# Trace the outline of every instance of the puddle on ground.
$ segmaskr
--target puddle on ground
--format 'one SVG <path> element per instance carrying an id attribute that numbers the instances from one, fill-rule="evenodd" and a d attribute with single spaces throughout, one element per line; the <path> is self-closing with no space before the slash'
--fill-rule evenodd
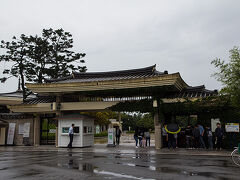
<path id="1" fill-rule="evenodd" d="M 156 180 L 154 179 L 149 179 L 141 177 L 137 177 L 130 175 L 129 175 L 122 173 L 117 173 L 106 171 L 102 171 L 104 170 L 100 171 L 95 169 L 94 172 L 94 173 L 99 174 L 105 175 L 109 175 L 120 178 L 136 179 L 139 180 Z"/>
<path id="2" fill-rule="evenodd" d="M 78 163 L 74 161 L 76 160 L 69 160 L 69 162 L 65 164 L 58 163 L 57 165 L 60 167 L 71 169 L 75 169 L 77 170 L 84 171 L 97 174 L 104 175 L 109 175 L 114 177 L 123 178 L 133 179 L 142 180 L 156 180 L 154 179 L 148 179 L 141 177 L 137 177 L 130 175 L 129 175 L 122 173 L 116 173 L 108 171 L 100 170 L 96 169 L 99 167 L 96 167 L 89 163 Z M 129 166 L 135 166 L 135 164 L 130 164 L 129 162 Z"/>
<path id="3" fill-rule="evenodd" d="M 222 178 L 218 176 L 221 176 L 219 175 L 223 176 L 227 174 L 217 174 L 214 172 L 200 172 L 185 170 L 179 168 L 163 167 L 159 167 L 149 166 L 149 169 L 159 172 L 166 173 L 174 174 L 178 174 L 188 176 L 196 176 L 212 178 Z"/>
<path id="4" fill-rule="evenodd" d="M 149 170 L 158 172 L 159 174 L 163 173 L 172 174 L 177 174 L 185 176 L 197 176 L 201 177 L 216 178 L 221 179 L 227 174 L 218 174 L 211 172 L 200 172 L 182 169 L 181 168 L 169 167 L 158 167 L 153 165 L 149 165 L 123 162 L 110 162 L 108 163 L 113 165 L 116 164 L 132 167 L 139 167 L 149 169 Z M 135 176 L 122 173 L 117 173 L 103 170 L 99 170 L 98 167 L 93 166 L 93 164 L 80 162 L 79 159 L 74 159 L 72 158 L 72 154 L 69 154 L 70 160 L 69 158 L 68 163 L 58 163 L 57 165 L 60 167 L 71 169 L 75 169 L 80 171 L 84 171 L 97 174 L 113 176 L 114 177 L 122 178 L 137 179 L 141 180 L 146 178 L 141 177 L 137 177 Z M 156 162 L 149 156 L 145 156 L 138 154 L 131 158 L 138 159 L 142 159 L 143 163 L 145 158 L 146 160 L 147 158 L 148 162 Z M 123 158 L 121 154 L 111 155 L 110 159 L 119 159 Z M 106 156 L 109 160 L 109 156 L 94 155 L 93 158 L 106 158 Z M 221 162 L 226 165 L 226 161 Z"/>
<path id="5" fill-rule="evenodd" d="M 128 166 L 133 167 L 141 167 L 146 168 L 150 170 L 159 172 L 160 173 L 177 174 L 188 176 L 194 176 L 209 177 L 216 178 L 222 178 L 218 176 L 220 175 L 215 173 L 213 172 L 200 172 L 185 170 L 179 168 L 165 167 L 158 167 L 149 165 L 142 165 L 131 163 L 124 163 L 118 162 L 114 164 L 116 164 Z M 221 174 L 222 177 L 223 176 L 226 174 Z"/>
<path id="6" fill-rule="evenodd" d="M 106 158 L 106 156 L 94 155 L 93 158 Z"/>
<path id="7" fill-rule="evenodd" d="M 71 169 L 76 169 L 81 171 L 92 172 L 94 172 L 92 171 L 96 168 L 98 168 L 89 163 L 77 163 L 76 161 L 70 160 L 69 161 L 69 162 L 65 164 L 59 163 L 58 162 L 57 166 L 60 167 Z"/>
<path id="8" fill-rule="evenodd" d="M 38 170 L 34 169 L 27 169 L 26 171 L 22 171 L 19 173 L 21 174 L 13 178 L 18 178 L 32 176 L 38 175 L 42 174 L 42 172 Z"/>
<path id="9" fill-rule="evenodd" d="M 4 168 L 0 168 L 0 170 L 6 170 L 10 168 L 7 167 L 2 167 Z"/>

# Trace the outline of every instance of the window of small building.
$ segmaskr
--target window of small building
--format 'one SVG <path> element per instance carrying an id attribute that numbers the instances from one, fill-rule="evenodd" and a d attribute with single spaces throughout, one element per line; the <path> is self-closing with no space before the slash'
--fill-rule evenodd
<path id="1" fill-rule="evenodd" d="M 83 128 L 84 132 L 85 133 L 92 133 L 92 126 L 84 126 L 84 130 Z"/>

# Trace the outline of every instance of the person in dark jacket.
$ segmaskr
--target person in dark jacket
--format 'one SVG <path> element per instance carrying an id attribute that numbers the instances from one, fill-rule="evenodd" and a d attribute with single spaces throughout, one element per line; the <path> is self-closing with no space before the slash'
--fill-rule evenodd
<path id="1" fill-rule="evenodd" d="M 118 146 L 120 142 L 120 139 L 122 132 L 119 127 L 117 127 L 116 132 L 116 142 Z"/>
<path id="2" fill-rule="evenodd" d="M 167 134 L 167 139 L 166 137 L 168 144 L 168 149 L 170 149 L 172 147 L 174 150 L 176 147 L 176 139 L 174 134 L 168 133 Z"/>
<path id="3" fill-rule="evenodd" d="M 216 149 L 222 150 L 220 149 L 222 149 L 222 145 L 223 143 L 222 142 L 224 134 L 224 132 L 223 128 L 222 128 L 220 123 L 217 123 L 217 128 L 215 130 L 215 137 L 217 142 L 216 145 Z"/>
<path id="4" fill-rule="evenodd" d="M 185 130 L 186 142 L 186 148 L 190 149 L 194 146 L 192 145 L 193 143 L 192 144 L 193 134 L 192 129 L 190 125 L 189 124 Z"/>
<path id="5" fill-rule="evenodd" d="M 199 148 L 199 142 L 200 132 L 198 126 L 199 125 L 195 125 L 193 132 L 194 143 L 194 147 L 197 148 Z"/>
<path id="6" fill-rule="evenodd" d="M 138 148 L 138 133 L 139 135 L 138 129 L 135 129 L 134 138 L 136 144 L 136 148 Z"/>

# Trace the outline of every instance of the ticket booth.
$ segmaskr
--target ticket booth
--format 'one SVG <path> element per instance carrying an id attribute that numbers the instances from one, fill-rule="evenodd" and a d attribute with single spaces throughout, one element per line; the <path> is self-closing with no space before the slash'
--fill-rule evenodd
<path id="1" fill-rule="evenodd" d="M 88 116 L 77 114 L 68 114 L 70 115 L 65 115 L 58 119 L 58 146 L 61 147 L 67 147 L 67 146 L 69 142 L 69 136 L 68 134 L 69 126 L 70 128 L 73 123 L 75 125 L 74 130 L 73 147 L 86 147 L 93 146 L 94 144 L 94 134 L 93 130 L 94 126 L 94 119 Z"/>

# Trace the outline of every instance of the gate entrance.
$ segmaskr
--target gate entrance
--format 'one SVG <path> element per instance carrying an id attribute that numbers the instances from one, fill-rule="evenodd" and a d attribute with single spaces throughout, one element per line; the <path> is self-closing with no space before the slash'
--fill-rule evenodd
<path id="1" fill-rule="evenodd" d="M 13 112 L 20 112 L 37 114 L 38 118 L 44 115 L 43 119 L 41 121 L 41 133 L 40 144 L 54 144 L 55 142 L 56 121 L 52 119 L 54 114 L 69 113 L 91 112 L 111 110 L 118 112 L 154 112 L 154 121 L 156 142 L 155 146 L 157 149 L 161 148 L 161 126 L 164 122 L 164 110 L 168 110 L 171 112 L 165 112 L 165 114 L 176 114 L 173 109 L 177 109 L 179 102 L 195 101 L 210 96 L 216 96 L 218 92 L 205 89 L 205 86 L 189 86 L 182 78 L 178 72 L 176 73 L 168 74 L 168 71 L 160 72 L 156 70 L 156 65 L 138 69 L 132 69 L 120 71 L 97 72 L 83 73 L 73 72 L 72 75 L 55 79 L 45 79 L 45 83 L 39 84 L 27 83 L 26 86 L 33 92 L 39 95 L 35 98 L 31 99 L 25 103 L 18 105 L 12 105 L 10 109 Z M 34 137 L 34 143 L 38 145 L 39 141 L 39 137 L 37 133 Z M 84 136 L 86 138 L 93 133 L 83 129 L 85 133 Z M 184 113 L 190 113 L 188 112 L 190 106 L 184 109 Z M 39 123 L 36 124 L 36 129 L 39 129 Z M 64 132 L 59 130 L 60 134 L 64 134 Z M 172 107 L 165 108 L 168 104 Z M 176 103 L 176 105 L 171 105 L 172 103 Z M 47 116 L 52 113 L 51 117 Z M 212 106 L 212 102 L 208 104 Z M 65 126 L 69 128 L 69 124 Z"/>
<path id="2" fill-rule="evenodd" d="M 54 118 L 42 118 L 41 121 L 41 127 L 40 131 L 41 133 L 40 140 L 40 144 L 43 145 L 55 145 L 56 128 L 56 126 L 57 120 Z"/>

